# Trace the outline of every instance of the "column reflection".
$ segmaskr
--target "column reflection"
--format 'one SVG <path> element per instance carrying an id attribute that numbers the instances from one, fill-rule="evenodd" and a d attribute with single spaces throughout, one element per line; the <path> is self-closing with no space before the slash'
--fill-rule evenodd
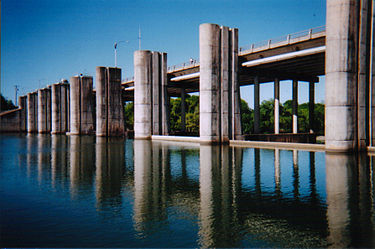
<path id="1" fill-rule="evenodd" d="M 239 230 L 238 198 L 241 187 L 242 148 L 235 148 L 216 146 L 208 146 L 200 145 L 200 176 L 199 180 L 200 192 L 200 211 L 199 216 L 200 220 L 199 235 L 199 242 L 202 247 L 228 247 L 239 246 L 240 237 Z"/>
<path id="2" fill-rule="evenodd" d="M 280 149 L 275 148 L 274 155 L 274 170 L 275 188 L 275 192 L 278 198 L 279 197 L 281 196 L 281 180 L 280 163 Z"/>
<path id="3" fill-rule="evenodd" d="M 159 223 L 151 221 L 158 221 L 167 220 L 167 213 L 166 209 L 167 203 L 167 183 L 170 178 L 169 155 L 168 148 L 162 145 L 154 144 L 148 140 L 135 140 L 134 143 L 134 215 L 133 217 L 135 230 L 141 234 L 151 232 L 153 227 Z"/>
<path id="4" fill-rule="evenodd" d="M 96 194 L 97 208 L 102 209 L 108 206 L 111 207 L 116 207 L 121 206 L 122 202 L 121 193 L 121 180 L 124 174 L 125 170 L 124 164 L 125 158 L 125 149 L 124 140 L 120 138 L 116 138 L 112 137 L 108 138 L 104 137 L 96 137 Z"/>
<path id="5" fill-rule="evenodd" d="M 329 234 L 328 241 L 332 247 L 349 247 L 351 243 L 349 227 L 350 221 L 350 199 L 351 187 L 354 186 L 355 176 L 355 170 L 356 164 L 354 156 L 344 155 L 326 154 L 326 181 L 327 203 L 327 214 Z"/>
<path id="6" fill-rule="evenodd" d="M 50 162 L 51 158 L 51 154 L 50 147 L 51 140 L 49 135 L 37 134 L 38 146 L 37 148 L 38 152 L 37 158 L 38 164 L 38 182 L 41 183 L 43 177 L 49 177 L 49 175 L 51 168 Z"/>
<path id="7" fill-rule="evenodd" d="M 80 195 L 90 194 L 89 193 L 92 187 L 95 171 L 95 137 L 91 136 L 79 136 L 71 135 L 70 138 L 70 179 L 71 195 L 74 197 L 80 197 Z"/>
<path id="8" fill-rule="evenodd" d="M 52 135 L 51 138 L 51 170 L 52 186 L 54 187 L 56 186 L 56 182 L 59 181 L 62 185 L 64 182 L 63 180 L 67 177 L 68 169 L 68 151 L 67 149 L 68 137 L 64 135 Z"/>

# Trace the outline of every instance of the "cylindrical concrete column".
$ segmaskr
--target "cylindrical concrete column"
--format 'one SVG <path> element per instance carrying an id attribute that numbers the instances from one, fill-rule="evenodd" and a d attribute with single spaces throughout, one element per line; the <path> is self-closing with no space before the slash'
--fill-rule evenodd
<path id="1" fill-rule="evenodd" d="M 134 97 L 134 135 L 136 139 L 149 139 L 152 134 L 151 128 L 152 118 L 151 107 L 152 103 L 151 94 L 151 74 L 150 70 L 151 64 L 151 52 L 146 50 L 140 50 L 134 52 L 134 84 L 135 88 Z"/>
<path id="2" fill-rule="evenodd" d="M 310 133 L 314 133 L 315 131 L 314 127 L 315 117 L 314 113 L 315 99 L 315 83 L 313 82 L 309 82 L 309 131 Z"/>
<path id="3" fill-rule="evenodd" d="M 357 69 L 358 27 L 359 1 L 353 0 L 341 0 L 339 1 L 327 1 L 326 24 L 326 59 L 325 108 L 325 141 L 327 150 L 342 151 L 349 151 L 356 149 L 357 125 L 356 105 L 357 87 Z"/>
<path id="4" fill-rule="evenodd" d="M 19 108 L 21 108 L 20 121 L 20 131 L 23 132 L 27 132 L 27 96 L 20 96 L 19 99 Z"/>
<path id="5" fill-rule="evenodd" d="M 213 143 L 220 142 L 220 114 L 219 110 L 220 100 L 220 44 L 220 27 L 215 24 L 201 24 L 199 31 L 200 59 L 200 83 L 199 87 L 200 93 L 200 138 L 202 143 Z"/>
<path id="6" fill-rule="evenodd" d="M 297 80 L 293 80 L 293 84 L 292 105 L 292 131 L 294 134 L 298 133 L 298 82 Z"/>
<path id="7" fill-rule="evenodd" d="M 81 79 L 81 104 L 80 108 L 81 112 L 81 129 L 80 133 L 83 134 L 95 134 L 94 106 L 93 85 L 93 77 L 89 76 L 83 76 L 79 79 Z"/>
<path id="8" fill-rule="evenodd" d="M 259 134 L 260 132 L 260 97 L 259 80 L 257 75 L 254 79 L 254 134 Z"/>
<path id="9" fill-rule="evenodd" d="M 41 133 L 46 133 L 47 131 L 47 96 L 46 89 L 39 89 L 38 92 L 38 132 Z"/>
<path id="10" fill-rule="evenodd" d="M 169 135 L 170 131 L 170 98 L 167 89 L 168 84 L 167 69 L 167 53 L 161 53 L 160 73 L 161 83 L 161 117 L 162 135 Z"/>
<path id="11" fill-rule="evenodd" d="M 161 67 L 160 68 L 161 57 L 159 52 L 154 51 L 153 53 L 152 51 L 152 121 L 153 119 L 152 126 L 152 134 L 155 135 L 162 135 L 161 118 L 161 83 L 161 79 L 160 75 Z"/>
<path id="12" fill-rule="evenodd" d="M 80 78 L 79 76 L 78 76 L 71 77 L 70 82 L 70 134 L 73 135 L 79 135 L 81 131 L 81 111 L 80 113 L 81 100 L 80 96 L 81 90 Z"/>
<path id="13" fill-rule="evenodd" d="M 51 113 L 52 122 L 51 127 L 52 125 L 51 133 L 53 134 L 57 134 L 61 133 L 61 85 L 59 84 L 53 84 L 51 88 L 51 103 L 52 115 Z"/>
<path id="14" fill-rule="evenodd" d="M 96 67 L 96 136 L 106 136 L 108 127 L 107 110 L 108 97 L 106 93 L 107 92 L 106 81 L 106 73 L 107 71 L 105 67 Z"/>
<path id="15" fill-rule="evenodd" d="M 29 133 L 33 133 L 38 132 L 38 115 L 37 96 L 37 92 L 32 92 L 34 93 L 28 93 L 27 96 L 27 107 L 28 111 L 27 116 L 27 130 Z"/>
<path id="16" fill-rule="evenodd" d="M 279 134 L 279 108 L 280 90 L 280 86 L 279 79 L 276 78 L 274 82 L 274 132 L 275 134 Z"/>
<path id="17" fill-rule="evenodd" d="M 123 136 L 125 132 L 124 114 L 124 110 L 122 98 L 121 79 L 121 68 L 108 68 L 108 112 L 107 110 L 108 116 L 108 136 Z"/>

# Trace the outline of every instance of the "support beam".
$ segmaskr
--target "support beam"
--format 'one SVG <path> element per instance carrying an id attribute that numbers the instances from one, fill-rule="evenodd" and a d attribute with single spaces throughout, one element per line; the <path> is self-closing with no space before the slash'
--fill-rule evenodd
<path id="1" fill-rule="evenodd" d="M 279 79 L 276 78 L 274 82 L 274 132 L 275 134 L 279 134 L 279 110 L 280 88 L 280 84 Z"/>
<path id="2" fill-rule="evenodd" d="M 260 132 L 260 95 L 259 82 L 259 78 L 256 76 L 254 79 L 254 134 L 259 134 Z"/>
<path id="3" fill-rule="evenodd" d="M 298 133 L 298 82 L 297 80 L 293 80 L 293 88 L 292 105 L 292 119 L 293 117 L 292 124 L 292 131 L 294 134 Z"/>
<path id="4" fill-rule="evenodd" d="M 313 82 L 309 82 L 309 132 L 311 133 L 315 133 L 315 129 L 314 125 L 315 121 L 314 109 L 315 105 L 315 83 Z"/>

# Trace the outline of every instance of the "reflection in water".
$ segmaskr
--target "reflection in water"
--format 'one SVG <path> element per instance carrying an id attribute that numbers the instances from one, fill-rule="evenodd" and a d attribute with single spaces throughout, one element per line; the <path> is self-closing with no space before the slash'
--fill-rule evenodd
<path id="1" fill-rule="evenodd" d="M 239 246 L 239 230 L 238 228 L 239 222 L 237 206 L 238 206 L 237 199 L 239 195 L 238 191 L 240 191 L 239 186 L 240 179 L 239 174 L 241 170 L 240 166 L 242 162 L 242 151 L 238 149 L 226 147 L 214 146 L 208 146 L 200 145 L 200 176 L 199 180 L 200 184 L 200 230 L 199 228 L 200 244 L 203 247 L 228 247 Z"/>
<path id="2" fill-rule="evenodd" d="M 79 136 L 71 135 L 70 138 L 70 181 L 71 193 L 72 197 L 79 197 L 85 194 L 90 194 L 84 189 L 89 188 L 91 189 L 93 182 L 95 171 L 95 137 L 91 136 Z"/>
<path id="3" fill-rule="evenodd" d="M 121 179 L 124 174 L 125 166 L 124 164 L 125 160 L 125 147 L 123 139 L 119 138 L 114 138 L 96 137 L 96 198 L 98 210 L 107 206 L 114 207 L 121 206 Z"/>
<path id="4" fill-rule="evenodd" d="M 39 134 L 37 135 L 38 151 L 37 159 L 38 163 L 38 181 L 40 184 L 43 178 L 43 174 L 45 175 L 44 177 L 49 177 L 50 171 L 50 163 L 51 155 L 49 147 L 50 149 L 51 138 L 49 135 Z"/>
<path id="5" fill-rule="evenodd" d="M 374 193 L 371 189 L 370 167 L 367 161 L 367 157 L 364 155 L 354 156 L 356 155 L 330 154 L 326 153 L 326 172 L 327 212 L 328 230 L 329 232 L 328 241 L 331 247 L 375 247 L 374 239 L 375 237 L 374 220 L 369 217 L 373 214 L 373 209 L 371 212 L 371 207 L 374 203 L 371 204 L 371 197 Z"/>
<path id="6" fill-rule="evenodd" d="M 134 145 L 134 218 L 133 216 L 135 230 L 141 234 L 151 232 L 158 227 L 154 227 L 153 228 L 151 221 L 157 226 L 157 222 L 166 219 L 166 186 L 168 179 L 170 176 L 169 167 L 168 152 L 164 146 L 152 145 L 151 141 L 145 140 L 135 140 Z"/>
<path id="7" fill-rule="evenodd" d="M 68 159 L 69 154 L 67 153 L 68 143 L 68 137 L 64 135 L 52 135 L 51 138 L 52 142 L 51 143 L 51 168 L 52 186 L 55 187 L 56 185 L 56 181 L 61 182 L 61 184 L 64 184 L 65 180 L 68 176 L 68 167 L 69 157 Z"/>
<path id="8" fill-rule="evenodd" d="M 125 145 L 133 142 L 120 139 L 83 136 L 31 136 L 26 137 L 24 161 L 27 165 L 28 177 L 36 179 L 43 188 L 38 186 L 41 195 L 63 201 L 64 194 L 60 192 L 65 190 L 67 198 L 72 205 L 58 207 L 66 213 L 65 218 L 70 217 L 84 224 L 78 228 L 68 225 L 66 230 L 59 228 L 61 220 L 53 221 L 54 213 L 43 216 L 40 210 L 47 210 L 49 206 L 43 207 L 31 216 L 28 229 L 43 232 L 36 224 L 52 223 L 49 229 L 68 241 L 72 232 L 95 242 L 93 246 L 109 245 L 116 239 L 120 245 L 130 245 L 136 247 L 151 246 L 198 247 L 375 247 L 374 235 L 375 210 L 374 196 L 375 190 L 374 157 L 365 155 L 343 155 L 298 151 L 268 150 L 222 146 L 199 146 L 186 148 L 178 145 L 144 140 L 134 140 L 134 155 Z M 49 196 L 51 185 L 57 197 Z M 2 173 L 0 177 L 0 184 L 5 181 Z M 58 187 L 67 183 L 67 188 Z M 19 231 L 14 228 L 14 235 Z"/>

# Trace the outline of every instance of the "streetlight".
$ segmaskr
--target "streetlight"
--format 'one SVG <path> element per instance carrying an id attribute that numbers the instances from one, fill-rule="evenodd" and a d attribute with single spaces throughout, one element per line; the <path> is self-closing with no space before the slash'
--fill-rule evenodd
<path id="1" fill-rule="evenodd" d="M 128 43 L 128 41 L 118 41 L 120 42 L 116 42 L 114 43 L 115 57 L 115 67 L 117 67 L 117 45 L 122 42 L 124 42 Z"/>

